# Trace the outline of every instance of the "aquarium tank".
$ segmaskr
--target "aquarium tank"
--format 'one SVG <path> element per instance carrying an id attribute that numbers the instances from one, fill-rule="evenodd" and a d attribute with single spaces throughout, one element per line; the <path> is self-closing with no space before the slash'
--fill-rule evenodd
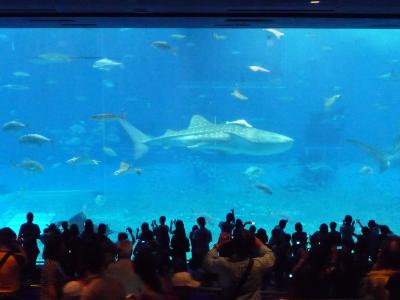
<path id="1" fill-rule="evenodd" d="M 245 29 L 190 28 L 0 29 L 1 67 L 0 74 L 1 146 L 0 171 L 0 227 L 9 226 L 18 231 L 28 211 L 33 212 L 40 227 L 70 219 L 91 218 L 95 224 L 106 223 L 112 238 L 129 226 L 135 230 L 143 222 L 150 222 L 165 214 L 168 223 L 174 219 L 183 219 L 188 233 L 198 216 L 204 216 L 216 242 L 219 231 L 218 224 L 232 208 L 237 217 L 271 231 L 280 219 L 288 219 L 287 231 L 292 233 L 295 222 L 302 222 L 306 231 L 312 233 L 323 223 L 334 221 L 340 224 L 347 213 L 365 224 L 372 218 L 379 224 L 386 224 L 395 232 L 400 231 L 400 173 L 396 165 L 400 160 L 399 118 L 400 66 L 400 37 L 396 30 L 373 29 L 325 29 L 259 28 Z"/>

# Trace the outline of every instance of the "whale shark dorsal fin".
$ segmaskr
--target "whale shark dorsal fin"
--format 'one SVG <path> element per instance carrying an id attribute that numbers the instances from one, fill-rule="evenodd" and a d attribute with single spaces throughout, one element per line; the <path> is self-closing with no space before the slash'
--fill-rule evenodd
<path id="1" fill-rule="evenodd" d="M 193 115 L 190 121 L 189 128 L 195 127 L 199 127 L 208 125 L 213 124 L 206 119 L 200 115 Z"/>
<path id="2" fill-rule="evenodd" d="M 164 134 L 164 136 L 171 135 L 177 134 L 176 133 L 176 131 L 175 130 L 167 129 Z"/>

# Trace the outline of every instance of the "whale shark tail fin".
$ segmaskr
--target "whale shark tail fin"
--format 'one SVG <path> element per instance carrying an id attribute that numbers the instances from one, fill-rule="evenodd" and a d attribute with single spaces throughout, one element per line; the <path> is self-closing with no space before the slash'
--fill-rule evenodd
<path id="1" fill-rule="evenodd" d="M 138 159 L 144 155 L 148 152 L 148 147 L 145 143 L 152 138 L 142 132 L 131 124 L 124 118 L 119 118 L 119 122 L 124 129 L 127 133 L 132 141 L 134 145 L 134 159 Z"/>
<path id="2" fill-rule="evenodd" d="M 387 170 L 390 166 L 390 162 L 388 159 L 388 154 L 374 146 L 365 143 L 357 140 L 351 139 L 349 139 L 346 141 L 353 145 L 362 150 L 374 159 L 374 160 L 378 162 L 380 171 L 381 173 Z"/>

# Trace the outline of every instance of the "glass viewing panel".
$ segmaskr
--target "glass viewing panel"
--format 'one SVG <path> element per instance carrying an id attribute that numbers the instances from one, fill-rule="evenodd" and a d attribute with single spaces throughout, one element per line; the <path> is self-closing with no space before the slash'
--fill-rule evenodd
<path id="1" fill-rule="evenodd" d="M 81 211 L 96 223 L 103 222 L 115 233 L 165 215 L 168 219 L 183 219 L 188 232 L 198 216 L 205 216 L 216 240 L 219 223 L 231 208 L 235 209 L 236 216 L 271 231 L 281 218 L 288 218 L 288 232 L 300 220 L 307 231 L 315 231 L 322 222 L 336 221 L 340 224 L 346 213 L 365 224 L 370 218 L 399 232 L 400 176 L 396 164 L 400 159 L 399 121 L 400 37 L 397 30 L 301 29 L 116 29 L 4 29 L 0 31 L 1 67 L 0 74 L 1 143 L 0 186 L 0 225 L 18 229 L 28 211 L 32 211 L 42 230 L 46 224 L 69 219 Z"/>

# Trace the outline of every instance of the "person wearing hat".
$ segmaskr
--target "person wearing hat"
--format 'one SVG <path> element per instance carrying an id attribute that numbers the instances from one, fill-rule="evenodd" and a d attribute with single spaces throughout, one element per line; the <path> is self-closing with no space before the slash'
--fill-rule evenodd
<path id="1" fill-rule="evenodd" d="M 202 283 L 198 281 L 193 279 L 190 273 L 186 272 L 177 272 L 172 276 L 171 281 L 172 285 L 177 296 L 180 300 L 188 299 L 193 289 L 199 288 L 201 284 Z"/>

